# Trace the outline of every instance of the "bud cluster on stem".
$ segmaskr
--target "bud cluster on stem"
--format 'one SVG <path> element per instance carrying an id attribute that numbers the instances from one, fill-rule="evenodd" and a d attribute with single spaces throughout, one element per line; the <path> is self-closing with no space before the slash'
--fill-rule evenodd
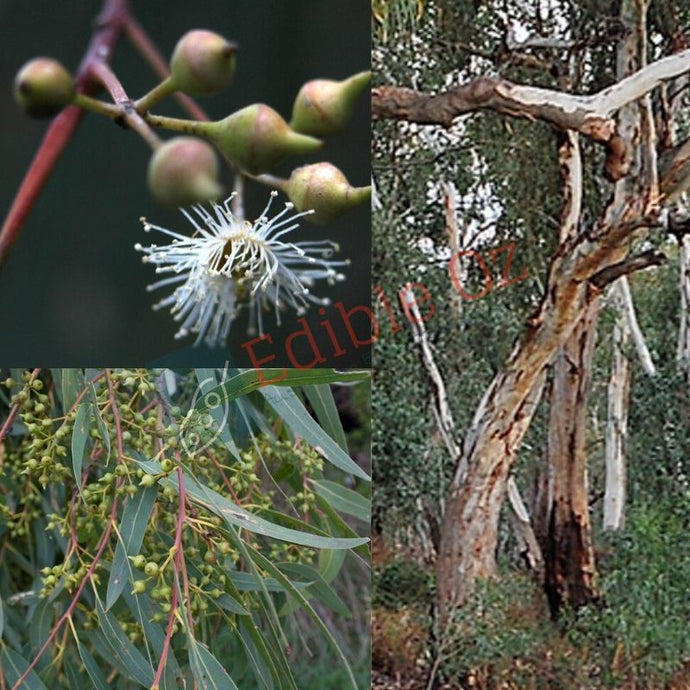
<path id="1" fill-rule="evenodd" d="M 217 121 L 187 120 L 152 114 L 150 109 L 178 91 L 193 97 L 220 93 L 231 85 L 235 71 L 237 45 L 212 31 L 197 28 L 181 36 L 169 61 L 169 75 L 138 100 L 130 100 L 118 80 L 104 63 L 93 67 L 93 75 L 109 92 L 114 102 L 109 103 L 78 93 L 68 70 L 52 58 L 35 58 L 22 67 L 15 78 L 14 93 L 16 101 L 31 117 L 51 117 L 70 104 L 110 118 L 135 131 L 153 150 L 146 179 L 153 196 L 163 205 L 182 206 L 218 199 L 223 192 L 217 158 L 211 146 L 198 138 L 207 139 L 233 167 L 237 174 L 251 177 L 268 173 L 290 156 L 314 154 L 324 146 L 323 138 L 343 132 L 351 119 L 357 100 L 370 82 L 371 72 L 361 72 L 341 81 L 322 79 L 310 80 L 301 87 L 295 99 L 290 124 L 271 107 L 262 103 L 251 104 Z M 329 222 L 354 206 L 370 198 L 370 188 L 353 188 L 340 171 L 328 162 L 296 168 L 286 181 L 266 175 L 261 181 L 283 191 L 300 211 L 315 210 L 309 220 L 318 224 Z M 159 127 L 182 134 L 163 143 L 153 131 Z"/>

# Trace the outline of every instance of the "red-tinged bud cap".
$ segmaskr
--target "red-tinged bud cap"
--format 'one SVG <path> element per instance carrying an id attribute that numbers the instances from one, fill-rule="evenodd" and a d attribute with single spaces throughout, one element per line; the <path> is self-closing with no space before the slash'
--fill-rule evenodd
<path id="1" fill-rule="evenodd" d="M 216 33 L 205 30 L 194 30 L 185 34 L 176 45 L 170 63 L 171 76 L 176 88 L 192 96 L 210 95 L 224 90 L 231 82 L 234 74 L 237 46 Z"/>

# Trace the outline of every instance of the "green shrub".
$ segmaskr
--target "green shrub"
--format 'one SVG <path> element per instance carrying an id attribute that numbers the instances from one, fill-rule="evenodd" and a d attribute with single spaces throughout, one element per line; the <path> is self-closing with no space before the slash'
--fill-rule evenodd
<path id="1" fill-rule="evenodd" d="M 406 607 L 414 607 L 427 609 L 432 605 L 435 594 L 435 580 L 433 572 L 413 561 L 407 560 L 397 560 L 383 566 L 375 567 L 373 571 L 373 587 L 372 600 L 374 606 L 379 606 L 392 610 L 396 610 Z"/>

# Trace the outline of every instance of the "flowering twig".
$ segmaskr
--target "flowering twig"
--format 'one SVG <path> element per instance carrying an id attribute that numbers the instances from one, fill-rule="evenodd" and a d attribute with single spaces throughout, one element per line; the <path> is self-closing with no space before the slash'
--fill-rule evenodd
<path id="1" fill-rule="evenodd" d="M 60 156 L 72 137 L 83 115 L 83 110 L 75 106 L 69 106 L 58 115 L 50 125 L 36 154 L 20 186 L 0 231 L 0 265 L 2 264 Z M 75 83 L 77 92 L 88 95 L 94 93 L 99 86 L 90 76 L 92 65 L 96 62 L 106 62 L 110 60 L 114 48 L 124 24 L 124 18 L 129 14 L 129 0 L 104 0 L 103 8 L 96 21 L 92 40 L 75 76 Z"/>
<path id="2" fill-rule="evenodd" d="M 175 618 L 178 614 L 179 602 L 179 574 L 182 573 L 186 601 L 189 602 L 189 587 L 183 550 L 182 539 L 183 529 L 186 518 L 186 493 L 182 466 L 178 464 L 177 472 L 179 489 L 179 499 L 180 505 L 178 516 L 175 540 L 172 550 L 174 551 L 174 562 L 176 586 L 173 588 L 171 606 L 163 648 L 160 656 L 160 660 L 151 689 L 155 690 L 159 688 L 169 651 Z M 189 633 L 192 634 L 192 627 L 193 623 L 189 606 L 187 608 Z"/>
<path id="3" fill-rule="evenodd" d="M 109 521 L 99 543 L 97 551 L 92 562 L 83 579 L 77 589 L 74 596 L 67 609 L 55 625 L 42 646 L 34 658 L 28 665 L 24 672 L 13 686 L 11 690 L 18 690 L 22 685 L 39 660 L 56 636 L 62 626 L 72 615 L 79 601 L 82 592 L 87 582 L 91 580 L 102 554 L 108 544 L 111 531 L 117 514 L 118 498 L 115 496 L 112 507 Z"/>

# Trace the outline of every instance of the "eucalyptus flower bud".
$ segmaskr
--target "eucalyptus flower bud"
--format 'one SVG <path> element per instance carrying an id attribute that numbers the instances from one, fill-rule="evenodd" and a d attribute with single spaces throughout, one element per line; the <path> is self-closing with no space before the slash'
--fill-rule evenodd
<path id="1" fill-rule="evenodd" d="M 24 65 L 16 75 L 14 85 L 14 98 L 30 117 L 40 118 L 50 117 L 56 114 L 73 101 L 76 92 L 72 77 L 63 65 L 54 59 L 42 57 L 33 59 Z"/>
<path id="2" fill-rule="evenodd" d="M 353 188 L 339 169 L 331 164 L 326 162 L 305 166 L 295 169 L 283 186 L 283 190 L 294 204 L 298 211 L 314 210 L 312 214 L 305 216 L 306 220 L 318 225 L 329 223 L 350 209 L 371 199 L 371 186 Z"/>
<path id="3" fill-rule="evenodd" d="M 186 33 L 178 42 L 173 52 L 170 63 L 171 78 L 176 88 L 190 95 L 199 96 L 217 93 L 225 89 L 230 83 L 234 74 L 237 46 L 216 33 L 205 30 L 194 30 Z"/>
<path id="4" fill-rule="evenodd" d="M 315 80 L 305 83 L 300 90 L 294 103 L 290 126 L 296 131 L 306 134 L 317 136 L 329 136 L 339 133 L 345 128 L 351 117 L 358 97 L 371 80 L 371 71 L 357 73 L 344 81 L 321 80 Z"/>
<path id="5" fill-rule="evenodd" d="M 223 154 L 241 169 L 252 174 L 256 174 L 270 171 L 280 162 L 290 155 L 312 153 L 320 149 L 324 143 L 319 140 L 293 131 L 276 111 L 264 104 L 254 104 L 240 110 L 217 122 L 207 123 L 199 123 L 199 132 L 211 139 Z"/>
<path id="6" fill-rule="evenodd" d="M 170 206 L 185 206 L 218 198 L 223 191 L 217 180 L 219 171 L 216 155 L 211 146 L 197 138 L 181 136 L 169 140 L 156 149 L 151 158 L 148 170 L 148 184 L 153 195 L 160 203 Z"/>

